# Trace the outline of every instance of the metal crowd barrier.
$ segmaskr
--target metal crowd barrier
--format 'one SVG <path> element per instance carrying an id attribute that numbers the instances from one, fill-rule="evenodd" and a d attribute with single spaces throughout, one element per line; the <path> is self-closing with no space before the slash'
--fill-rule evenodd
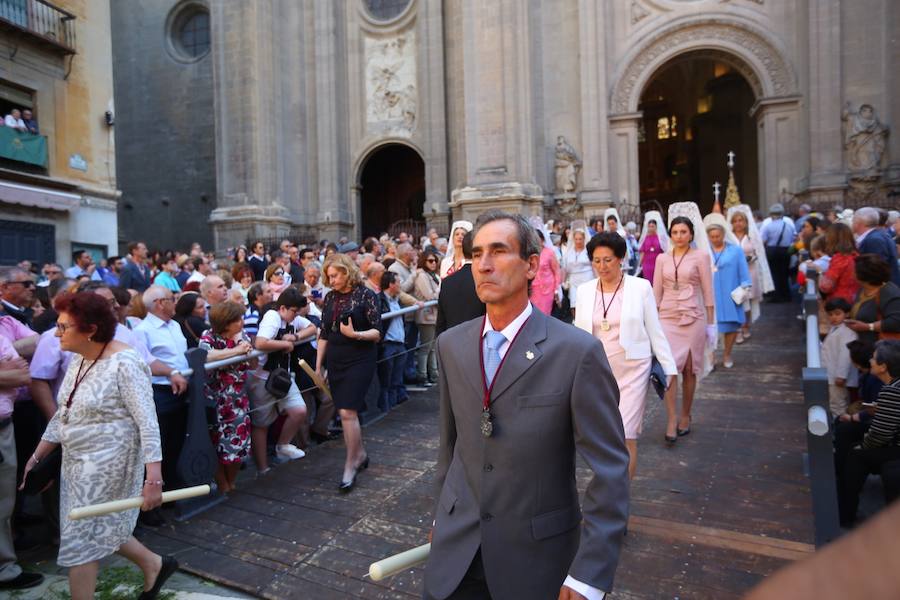
<path id="1" fill-rule="evenodd" d="M 818 314 L 818 298 L 817 285 L 818 273 L 809 270 L 807 274 L 807 285 L 803 300 L 806 328 L 806 344 L 807 364 L 802 373 L 804 401 L 807 412 L 807 432 L 808 466 L 812 497 L 816 547 L 821 547 L 837 538 L 840 533 L 832 436 L 833 430 L 828 398 L 828 384 L 826 371 L 821 365 Z"/>
<path id="2" fill-rule="evenodd" d="M 200 348 L 192 348 L 185 353 L 189 367 L 181 373 L 188 379 L 187 399 L 188 409 L 186 435 L 176 468 L 178 474 L 185 486 L 209 484 L 213 482 L 218 460 L 215 450 L 209 435 L 207 416 L 208 401 L 205 394 L 205 387 L 208 371 L 264 356 L 265 352 L 254 350 L 246 355 L 210 362 L 206 361 L 207 351 Z M 225 497 L 217 492 L 209 496 L 178 501 L 178 520 L 185 520 L 224 501 Z M 412 306 L 382 314 L 382 320 L 416 312 L 424 308 L 438 305 L 436 301 L 429 301 L 420 306 Z M 296 341 L 295 346 L 316 340 L 315 335 Z"/>

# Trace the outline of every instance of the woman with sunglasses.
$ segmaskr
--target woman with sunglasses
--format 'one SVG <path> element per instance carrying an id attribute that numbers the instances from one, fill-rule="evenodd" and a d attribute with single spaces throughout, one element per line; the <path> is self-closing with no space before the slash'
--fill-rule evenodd
<path id="1" fill-rule="evenodd" d="M 277 263 L 272 263 L 267 267 L 265 274 L 265 281 L 269 284 L 269 288 L 272 293 L 273 301 L 277 300 L 281 292 L 289 286 L 286 280 L 284 267 Z"/>
<path id="2" fill-rule="evenodd" d="M 433 385 L 437 383 L 437 362 L 433 343 L 435 336 L 437 313 L 437 306 L 429 306 L 416 312 L 415 319 L 419 332 L 419 347 L 417 351 L 417 375 L 416 382 L 420 384 Z M 439 265 L 437 254 L 431 250 L 426 250 L 421 256 L 415 277 L 412 295 L 419 301 L 426 302 L 437 299 L 440 291 L 440 280 L 438 272 Z"/>

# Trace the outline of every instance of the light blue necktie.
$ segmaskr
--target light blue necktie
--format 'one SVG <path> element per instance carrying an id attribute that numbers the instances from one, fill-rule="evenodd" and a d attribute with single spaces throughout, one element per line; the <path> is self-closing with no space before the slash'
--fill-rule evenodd
<path id="1" fill-rule="evenodd" d="M 490 387 L 501 361 L 499 349 L 506 341 L 505 337 L 501 332 L 491 330 L 486 333 L 486 343 L 487 349 L 484 355 L 484 369 L 486 384 Z"/>

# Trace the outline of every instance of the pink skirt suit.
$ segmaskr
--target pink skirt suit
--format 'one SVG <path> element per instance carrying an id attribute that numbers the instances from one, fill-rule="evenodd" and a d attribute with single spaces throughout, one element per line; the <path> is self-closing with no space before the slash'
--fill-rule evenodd
<path id="1" fill-rule="evenodd" d="M 696 375 L 702 374 L 703 368 L 707 321 L 706 306 L 714 307 L 714 297 L 712 286 L 712 271 L 708 251 L 691 248 L 683 258 L 673 262 L 672 249 L 657 257 L 654 273 L 653 289 L 658 307 L 660 320 L 679 372 L 683 372 L 687 359 L 691 357 L 692 372 Z M 676 289 L 676 262 L 678 281 Z"/>
<path id="2" fill-rule="evenodd" d="M 640 436 L 646 403 L 652 358 L 655 354 L 667 375 L 677 375 L 676 366 L 657 313 L 655 299 L 650 283 L 645 279 L 626 275 L 618 293 L 609 292 L 600 294 L 597 278 L 579 287 L 574 325 L 591 333 L 601 342 L 620 391 L 619 407 L 623 422 L 625 439 L 636 439 Z M 604 317 L 604 301 L 606 305 L 606 316 Z"/>

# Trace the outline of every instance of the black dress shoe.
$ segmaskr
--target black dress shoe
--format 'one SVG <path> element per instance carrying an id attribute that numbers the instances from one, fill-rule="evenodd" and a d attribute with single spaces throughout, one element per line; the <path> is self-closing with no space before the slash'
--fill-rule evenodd
<path id="1" fill-rule="evenodd" d="M 317 444 L 321 444 L 341 437 L 341 434 L 337 432 L 330 432 L 326 435 L 321 434 L 316 432 L 310 432 L 310 439 L 317 443 Z"/>
<path id="2" fill-rule="evenodd" d="M 667 434 L 665 434 L 664 438 L 667 444 L 671 446 L 675 444 L 678 440 L 677 436 L 670 436 Z"/>
<path id="3" fill-rule="evenodd" d="M 150 590 L 144 591 L 139 595 L 138 600 L 152 600 L 156 598 L 165 582 L 174 572 L 178 570 L 179 564 L 177 560 L 172 556 L 163 556 L 161 568 L 153 587 Z"/>
<path id="4" fill-rule="evenodd" d="M 10 580 L 4 581 L 0 581 L 0 589 L 9 590 L 17 590 L 30 588 L 40 585 L 44 580 L 44 576 L 40 574 L 23 571 L 16 577 Z"/>

